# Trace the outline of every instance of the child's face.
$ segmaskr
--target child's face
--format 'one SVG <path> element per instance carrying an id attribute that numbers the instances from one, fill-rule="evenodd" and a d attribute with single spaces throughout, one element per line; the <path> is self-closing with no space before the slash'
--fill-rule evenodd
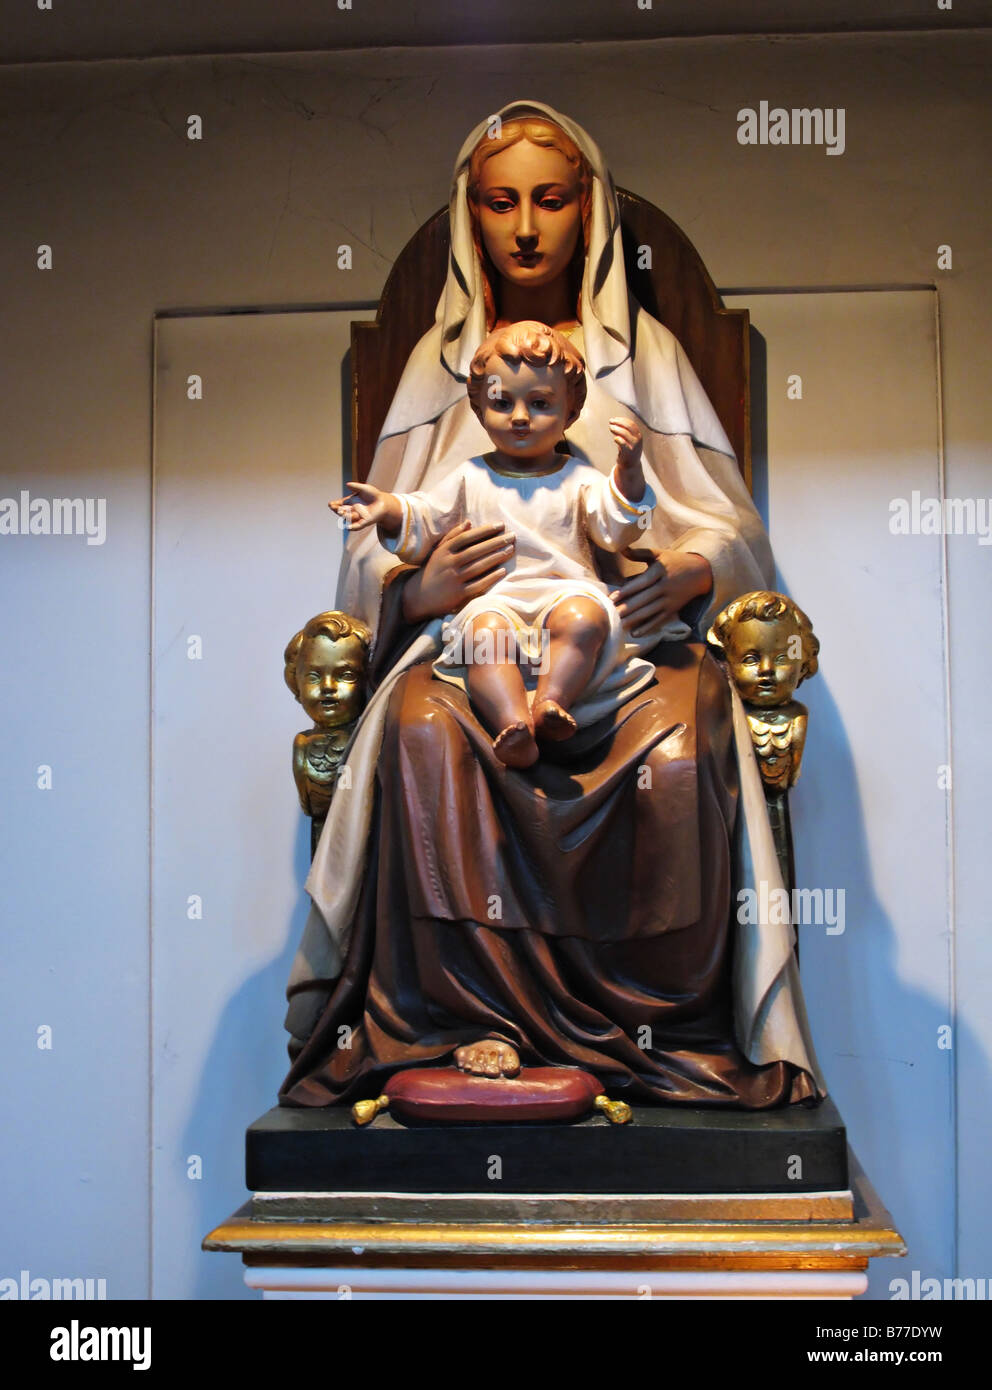
<path id="1" fill-rule="evenodd" d="M 799 682 L 803 663 L 801 635 L 795 622 L 786 616 L 774 621 L 749 620 L 733 624 L 725 648 L 732 676 L 743 700 L 760 707 L 775 707 L 791 699 Z"/>
<path id="2" fill-rule="evenodd" d="M 319 635 L 302 643 L 296 666 L 300 703 L 315 724 L 325 728 L 336 728 L 350 723 L 357 718 L 365 703 L 365 647 L 354 635 L 335 640 L 324 635 Z"/>
<path id="3" fill-rule="evenodd" d="M 488 381 L 481 418 L 483 425 L 496 448 L 506 459 L 522 468 L 548 461 L 571 419 L 563 364 L 553 367 L 532 365 L 524 361 L 514 366 L 494 356 L 487 368 Z"/>

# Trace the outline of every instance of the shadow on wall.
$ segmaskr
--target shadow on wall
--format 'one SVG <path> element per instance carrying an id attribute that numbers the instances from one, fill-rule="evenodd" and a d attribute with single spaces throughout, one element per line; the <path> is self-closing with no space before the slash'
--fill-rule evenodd
<path id="1" fill-rule="evenodd" d="M 894 924 L 876 891 L 863 802 L 849 735 L 827 678 L 831 664 L 845 657 L 827 650 L 817 678 L 797 693 L 810 707 L 810 730 L 802 778 L 791 797 L 798 889 L 831 886 L 845 893 L 845 931 L 829 934 L 823 925 L 799 925 L 801 969 L 815 1043 L 828 1086 L 843 1115 L 851 1145 L 909 1247 L 906 1261 L 873 1261 L 867 1299 L 891 1298 L 891 1282 L 921 1271 L 922 1278 L 980 1277 L 985 1271 L 956 1270 L 956 1138 L 953 1108 L 954 1050 L 974 1042 L 960 1023 L 951 1049 L 943 1045 L 950 1020 L 947 1003 L 899 978 L 899 924 Z M 751 327 L 752 489 L 755 504 L 767 526 L 769 519 L 767 355 L 764 337 Z M 795 593 L 778 568 L 774 586 L 803 605 L 803 593 Z M 916 1135 L 912 1145 L 896 1145 L 898 1135 Z M 931 931 L 947 936 L 946 922 L 932 923 Z M 987 1105 L 992 1096 L 988 1078 L 981 1089 Z"/>
<path id="2" fill-rule="evenodd" d="M 826 1081 L 847 1125 L 850 1143 L 908 1245 L 908 1259 L 872 1261 L 868 1298 L 889 1299 L 891 1282 L 919 1269 L 924 1277 L 980 1276 L 984 1271 L 955 1269 L 956 1138 L 952 1106 L 955 1049 L 976 1045 L 960 1021 L 951 1048 L 945 1047 L 949 1010 L 935 991 L 944 992 L 942 979 L 931 994 L 900 978 L 899 931 L 877 895 L 855 766 L 840 713 L 821 674 L 809 692 L 811 757 L 792 796 L 798 887 L 833 884 L 846 891 L 845 931 L 832 937 L 817 925 L 799 926 L 801 966 L 814 1037 Z M 972 1095 L 967 1104 L 987 1105 L 992 1099 L 992 1086 L 986 1071 L 981 1096 Z M 912 1144 L 899 1143 L 896 1136 L 914 1135 Z"/>
<path id="3" fill-rule="evenodd" d="M 302 936 L 310 901 L 302 886 L 310 866 L 310 821 L 300 813 L 293 851 L 294 875 L 302 889 L 279 954 L 241 985 L 225 1005 L 199 1084 L 196 1101 L 183 1135 L 183 1152 L 203 1155 L 204 1177 L 197 1185 L 196 1228 L 188 1233 L 191 1246 L 197 1250 L 195 1283 L 190 1289 L 169 1289 L 163 1296 L 202 1300 L 258 1297 L 243 1284 L 243 1266 L 239 1256 L 198 1250 L 203 1237 L 246 1200 L 244 1135 L 247 1126 L 277 1103 L 277 1092 L 289 1065 L 282 1023 L 286 1007 L 285 989 L 293 957 Z"/>

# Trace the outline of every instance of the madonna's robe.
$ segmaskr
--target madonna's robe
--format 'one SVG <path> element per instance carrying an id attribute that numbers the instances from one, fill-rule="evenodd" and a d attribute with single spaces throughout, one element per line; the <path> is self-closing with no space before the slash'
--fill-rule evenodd
<path id="1" fill-rule="evenodd" d="M 455 1046 L 493 1036 L 515 1045 L 524 1063 L 579 1065 L 595 1072 L 614 1095 L 631 1099 L 762 1108 L 816 1096 L 813 1078 L 788 1061 L 756 1066 L 744 1058 L 734 1040 L 731 991 L 733 841 L 738 797 L 728 688 L 722 671 L 698 643 L 664 643 L 656 650 L 656 681 L 618 710 L 564 743 L 544 746 L 538 764 L 524 771 L 504 768 L 460 689 L 434 678 L 429 664 L 414 666 L 393 687 L 379 762 L 368 864 L 343 972 L 314 1031 L 296 1058 L 279 1096 L 283 1105 L 318 1106 L 376 1095 L 391 1072 L 403 1066 L 448 1062 Z M 403 576 L 386 588 L 394 631 Z"/>

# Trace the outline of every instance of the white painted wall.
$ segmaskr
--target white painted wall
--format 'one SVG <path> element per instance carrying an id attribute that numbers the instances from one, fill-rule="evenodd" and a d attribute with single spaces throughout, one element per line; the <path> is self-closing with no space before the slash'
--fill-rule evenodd
<path id="1" fill-rule="evenodd" d="M 157 325 L 155 466 L 153 816 L 152 886 L 154 1051 L 152 1076 L 155 1296 L 235 1296 L 243 1292 L 239 1262 L 202 1255 L 198 1243 L 244 1190 L 244 1128 L 272 1105 L 286 1069 L 285 986 L 309 902 L 301 888 L 309 866 L 310 824 L 300 809 L 291 767 L 292 737 L 310 724 L 283 681 L 283 651 L 290 638 L 313 615 L 332 607 L 342 533 L 325 502 L 341 493 L 341 379 L 353 312 L 164 318 Z M 203 382 L 203 399 L 189 400 L 186 379 L 195 372 Z M 198 1158 L 203 1176 L 187 1176 Z"/>
<path id="2" fill-rule="evenodd" d="M 949 797 L 941 770 L 948 762 L 944 557 L 941 537 L 890 532 L 892 496 L 940 496 L 941 482 L 934 291 L 749 295 L 752 323 L 766 342 L 767 458 L 757 457 L 755 489 L 767 519 L 778 568 L 778 588 L 793 595 L 810 616 L 821 643 L 820 673 L 798 691 L 811 713 L 802 777 L 791 799 L 799 888 L 833 891 L 833 911 L 798 926 L 801 968 L 816 1048 L 858 1157 L 909 1244 L 911 1264 L 941 1279 L 954 1272 L 956 1176 L 953 1050 L 942 1047 L 939 1029 L 954 1023 L 953 958 L 949 940 Z M 902 1270 L 883 1260 L 873 1264 L 869 1296 L 885 1297 Z"/>
<path id="3" fill-rule="evenodd" d="M 202 1025 L 180 1008 L 149 1037 L 149 670 L 152 322 L 156 311 L 185 308 L 338 306 L 375 299 L 393 258 L 418 225 L 446 199 L 451 162 L 465 131 L 513 96 L 549 96 L 596 134 L 619 182 L 660 204 L 690 234 L 720 286 L 756 289 L 939 284 L 941 310 L 946 493 L 988 497 L 990 429 L 982 374 L 992 266 L 979 196 L 989 163 L 986 35 L 702 40 L 613 45 L 408 51 L 13 68 L 0 73 L 5 209 L 0 251 L 5 362 L 2 494 L 106 496 L 109 536 L 101 548 L 70 537 L 0 537 L 9 661 L 3 666 L 3 897 L 8 959 L 2 1006 L 7 1101 L 0 1178 L 10 1201 L 0 1242 L 0 1273 L 106 1276 L 112 1297 L 147 1294 L 151 1276 L 150 1077 L 167 1066 L 164 1033 L 193 1034 Z M 949 690 L 954 747 L 953 864 L 958 1115 L 955 1136 L 960 1274 L 987 1274 L 992 1242 L 984 1157 L 989 1142 L 992 954 L 984 915 L 985 793 L 992 760 L 983 727 L 987 666 L 980 616 L 991 551 L 962 536 L 947 543 Z M 839 159 L 814 148 L 740 147 L 736 111 L 761 101 L 846 108 L 847 150 Z M 895 1039 L 924 959 L 912 947 L 882 956 L 867 1001 L 877 1035 Z M 911 1091 L 899 1091 L 898 1153 L 931 1148 L 936 1121 L 923 1094 L 916 1114 Z M 890 675 L 902 687 L 941 659 L 928 650 L 892 653 Z M 170 1272 L 169 1293 L 203 1291 L 190 1270 Z M 354 270 L 337 271 L 333 249 L 344 240 L 355 246 Z M 185 140 L 188 114 L 203 115 L 205 140 Z M 953 245 L 954 270 L 937 272 L 936 246 Z M 53 245 L 54 270 L 35 270 L 36 247 Z M 893 496 L 907 484 L 903 460 L 891 459 Z M 36 768 L 53 766 L 53 790 L 36 789 Z M 35 1029 L 53 1026 L 53 1050 L 38 1050 Z M 914 1210 L 933 1200 L 925 1185 L 913 1192 Z"/>

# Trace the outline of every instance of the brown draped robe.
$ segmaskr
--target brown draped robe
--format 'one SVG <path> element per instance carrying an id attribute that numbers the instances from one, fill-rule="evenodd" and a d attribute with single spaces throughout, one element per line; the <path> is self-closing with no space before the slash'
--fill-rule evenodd
<path id="1" fill-rule="evenodd" d="M 409 669 L 392 692 L 380 760 L 367 868 L 344 969 L 314 1031 L 296 1056 L 279 1095 L 283 1106 L 322 1106 L 377 1095 L 390 1074 L 405 1066 L 450 1063 L 455 1046 L 488 1038 L 504 1039 L 519 1051 L 523 1065 L 563 1065 L 587 1068 L 615 1095 L 633 1100 L 760 1109 L 817 1097 L 813 1079 L 790 1062 L 752 1065 L 734 1042 L 731 997 L 737 775 L 728 686 L 720 668 L 700 643 L 664 643 L 655 651 L 656 681 L 613 714 L 561 744 L 544 745 L 539 763 L 526 771 L 507 769 L 492 755 L 491 738 L 458 688 L 433 677 L 430 662 Z M 401 618 L 402 588 L 409 568 L 388 575 L 372 675 L 388 669 L 413 632 Z"/>

